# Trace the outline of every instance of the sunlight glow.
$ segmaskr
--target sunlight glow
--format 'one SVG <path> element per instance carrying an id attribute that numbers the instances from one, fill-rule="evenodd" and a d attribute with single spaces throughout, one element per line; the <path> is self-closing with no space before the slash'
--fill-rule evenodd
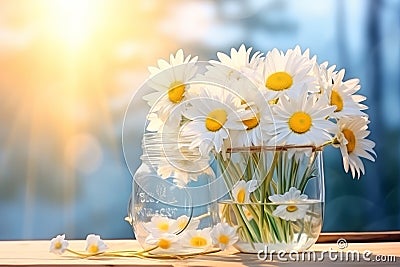
<path id="1" fill-rule="evenodd" d="M 0 155 L 1 183 L 0 200 L 16 199 L 19 211 L 16 216 L 8 218 L 14 230 L 0 231 L 0 235 L 31 239 L 45 233 L 39 231 L 49 231 L 46 222 L 71 234 L 75 233 L 74 217 L 86 210 L 76 201 L 92 187 L 91 181 L 95 180 L 101 188 L 105 182 L 110 180 L 109 173 L 103 171 L 121 165 L 114 162 L 122 162 L 119 135 L 120 123 L 132 89 L 138 87 L 147 74 L 144 70 L 161 55 L 165 55 L 176 46 L 171 35 L 162 35 L 158 28 L 160 18 L 164 17 L 170 5 L 170 1 L 151 1 L 75 0 L 0 0 L 0 78 L 0 94 L 2 98 L 0 117 L 3 126 L 0 135 L 2 151 Z M 48 214 L 52 214 L 50 222 Z"/>
<path id="2" fill-rule="evenodd" d="M 47 7 L 48 17 L 51 18 L 51 23 L 49 24 L 50 30 L 59 37 L 61 41 L 65 42 L 72 48 L 78 48 L 87 41 L 92 36 L 90 36 L 96 28 L 97 24 L 101 22 L 101 17 L 103 10 L 103 1 L 89 0 L 82 1 L 80 0 L 57 0 L 51 2 Z"/>

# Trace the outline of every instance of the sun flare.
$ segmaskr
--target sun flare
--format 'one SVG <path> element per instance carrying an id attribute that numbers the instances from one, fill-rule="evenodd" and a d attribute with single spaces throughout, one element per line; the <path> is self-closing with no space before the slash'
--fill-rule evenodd
<path id="1" fill-rule="evenodd" d="M 71 48 L 80 48 L 91 36 L 95 31 L 102 19 L 103 9 L 103 1 L 88 0 L 84 1 L 74 0 L 58 0 L 50 2 L 46 7 L 45 17 L 52 21 L 49 24 L 49 31 L 57 36 L 60 41 L 64 42 Z"/>

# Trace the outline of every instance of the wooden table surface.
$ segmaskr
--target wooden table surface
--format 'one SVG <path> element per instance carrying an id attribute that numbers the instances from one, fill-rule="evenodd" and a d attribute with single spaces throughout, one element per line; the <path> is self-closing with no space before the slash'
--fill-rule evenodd
<path id="1" fill-rule="evenodd" d="M 247 254 L 239 253 L 233 249 L 208 255 L 204 255 L 182 260 L 166 260 L 150 259 L 128 258 L 107 258 L 95 257 L 87 259 L 80 259 L 67 252 L 61 256 L 50 253 L 49 250 L 50 240 L 40 241 L 0 241 L 0 265 L 39 266 L 52 266 L 56 265 L 60 266 L 91 266 L 197 266 L 300 266 L 340 266 L 346 264 L 364 266 L 400 266 L 400 242 L 358 243 L 348 243 L 347 248 L 341 250 L 336 243 L 315 244 L 309 251 L 315 251 L 320 257 L 321 251 L 336 251 L 338 253 L 343 253 L 343 258 L 341 261 L 338 254 L 337 260 L 330 259 L 327 252 L 324 255 L 324 259 L 320 261 L 318 256 L 316 261 L 294 261 L 289 259 L 289 253 L 283 256 L 287 261 L 278 260 L 275 255 L 275 260 L 260 260 L 256 254 Z M 140 247 L 136 240 L 105 240 L 108 246 L 110 251 L 125 250 L 139 250 Z M 358 250 L 361 254 L 368 250 L 373 253 L 369 256 L 370 261 L 368 262 L 362 259 L 362 255 L 360 255 L 360 261 L 351 261 L 351 255 L 347 263 L 345 259 L 345 252 L 351 250 Z M 68 248 L 80 251 L 84 250 L 85 244 L 85 240 L 71 240 Z"/>

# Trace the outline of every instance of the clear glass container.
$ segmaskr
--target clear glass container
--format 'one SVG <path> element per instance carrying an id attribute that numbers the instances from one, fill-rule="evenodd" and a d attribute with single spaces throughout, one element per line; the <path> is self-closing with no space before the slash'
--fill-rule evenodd
<path id="1" fill-rule="evenodd" d="M 250 253 L 257 253 L 261 250 L 276 251 L 282 250 L 288 252 L 293 250 L 300 251 L 305 250 L 315 243 L 321 231 L 323 221 L 324 201 L 324 178 L 322 149 L 310 146 L 284 146 L 280 147 L 253 147 L 233 149 L 229 149 L 226 155 L 216 154 L 219 165 L 219 175 L 223 177 L 230 192 L 226 198 L 220 202 L 220 211 L 221 221 L 225 222 L 232 226 L 236 227 L 239 240 L 234 246 L 240 251 Z"/>
<path id="2" fill-rule="evenodd" d="M 214 198 L 214 194 L 212 184 L 215 179 L 215 174 L 210 167 L 208 155 L 202 155 L 196 150 L 189 147 L 191 138 L 178 136 L 178 134 L 172 134 L 146 133 L 143 137 L 142 145 L 143 153 L 141 157 L 142 163 L 133 176 L 132 193 L 129 209 L 132 224 L 136 238 L 143 248 L 155 254 L 163 254 L 184 255 L 190 253 L 200 253 L 206 251 L 212 247 L 210 231 L 218 222 L 218 206 Z"/>

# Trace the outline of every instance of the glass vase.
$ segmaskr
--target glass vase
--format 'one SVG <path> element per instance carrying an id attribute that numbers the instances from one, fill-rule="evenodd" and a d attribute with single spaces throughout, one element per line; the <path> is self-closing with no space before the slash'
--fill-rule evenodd
<path id="1" fill-rule="evenodd" d="M 208 251 L 212 246 L 210 231 L 218 222 L 218 204 L 209 200 L 214 196 L 211 185 L 215 179 L 215 175 L 209 164 L 209 157 L 202 156 L 193 149 L 189 149 L 190 139 L 179 137 L 173 134 L 165 134 L 149 133 L 144 135 L 142 143 L 143 153 L 141 157 L 142 163 L 133 176 L 131 201 L 129 207 L 129 212 L 135 236 L 143 248 L 153 254 L 182 255 L 201 253 Z"/>
<path id="2" fill-rule="evenodd" d="M 229 191 L 229 195 L 220 201 L 220 220 L 236 227 L 239 241 L 234 245 L 239 251 L 249 253 L 257 253 L 261 250 L 275 251 L 277 252 L 282 250 L 288 252 L 293 250 L 300 251 L 305 250 L 315 243 L 321 231 L 323 221 L 324 201 L 324 179 L 322 149 L 309 146 L 284 146 L 280 147 L 257 147 L 229 149 L 225 155 L 221 154 L 216 154 L 216 161 L 219 166 L 220 175 L 224 180 Z"/>

